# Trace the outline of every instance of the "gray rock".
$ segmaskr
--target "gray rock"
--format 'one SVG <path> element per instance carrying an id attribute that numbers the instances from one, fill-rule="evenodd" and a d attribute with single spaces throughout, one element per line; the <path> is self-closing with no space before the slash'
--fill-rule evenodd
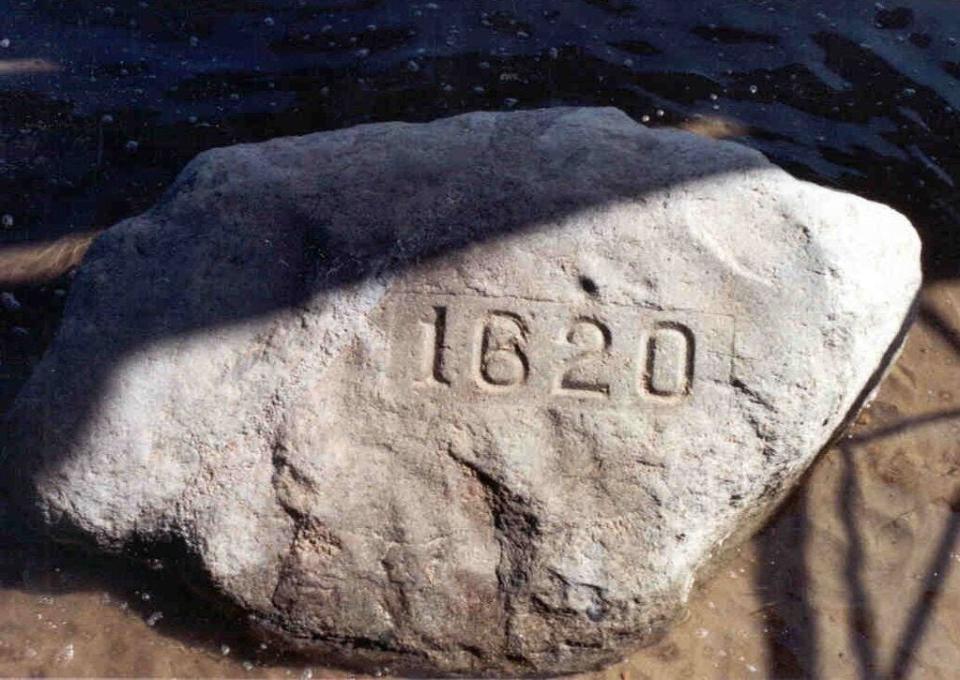
<path id="1" fill-rule="evenodd" d="M 918 238 L 905 218 L 882 205 L 795 180 L 750 149 L 678 132 L 648 130 L 614 109 L 553 109 L 512 113 L 477 113 L 424 124 L 380 124 L 206 152 L 190 164 L 158 206 L 107 231 L 94 245 L 71 290 L 61 331 L 11 412 L 14 483 L 58 532 L 82 534 L 106 549 L 175 541 L 192 554 L 218 592 L 247 612 L 258 628 L 290 647 L 392 672 L 559 673 L 605 665 L 657 635 L 682 608 L 695 581 L 725 549 L 752 532 L 869 392 L 898 346 L 920 282 Z"/>

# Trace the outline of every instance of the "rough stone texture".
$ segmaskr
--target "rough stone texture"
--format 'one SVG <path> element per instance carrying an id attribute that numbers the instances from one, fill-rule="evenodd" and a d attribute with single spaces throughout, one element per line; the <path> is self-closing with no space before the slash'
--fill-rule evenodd
<path id="1" fill-rule="evenodd" d="M 100 236 L 74 283 L 59 336 L 11 411 L 11 477 L 56 531 L 83 534 L 107 549 L 174 541 L 193 553 L 217 591 L 249 612 L 260 628 L 293 647 L 392 671 L 550 673 L 581 670 L 611 661 L 657 634 L 681 608 L 698 573 L 761 520 L 863 398 L 898 345 L 920 281 L 918 239 L 906 219 L 886 207 L 795 180 L 750 149 L 681 133 L 646 129 L 613 109 L 555 109 L 529 112 L 472 114 L 425 124 L 383 124 L 206 152 L 191 163 L 158 207 Z"/>

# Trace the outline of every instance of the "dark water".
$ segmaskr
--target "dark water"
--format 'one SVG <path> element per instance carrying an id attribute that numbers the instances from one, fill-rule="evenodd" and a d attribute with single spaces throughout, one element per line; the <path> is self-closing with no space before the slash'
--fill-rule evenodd
<path id="1" fill-rule="evenodd" d="M 152 204 L 188 159 L 206 148 L 384 120 L 422 121 L 466 111 L 570 105 L 614 105 L 651 126 L 682 126 L 720 131 L 758 149 L 796 175 L 888 203 L 909 216 L 922 234 L 927 280 L 960 276 L 960 18 L 960 3 L 936 0 L 886 4 L 847 0 L 773 1 L 564 0 L 454 2 L 243 0 L 103 0 L 0 0 L 0 249 L 105 227 Z M 5 408 L 51 339 L 69 281 L 68 277 L 47 284 L 9 288 L 0 308 L 0 408 Z M 31 574 L 74 559 L 22 532 L 3 538 L 0 577 L 7 588 L 32 588 Z"/>

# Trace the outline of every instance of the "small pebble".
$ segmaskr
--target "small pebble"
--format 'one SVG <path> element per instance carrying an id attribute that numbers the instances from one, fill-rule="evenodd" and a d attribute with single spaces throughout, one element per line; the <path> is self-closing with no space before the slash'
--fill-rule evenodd
<path id="1" fill-rule="evenodd" d="M 56 659 L 59 664 L 68 664 L 73 660 L 75 653 L 74 644 L 68 644 L 57 654 Z"/>
<path id="2" fill-rule="evenodd" d="M 225 656 L 229 655 L 231 650 L 229 646 L 225 644 L 221 646 L 220 650 L 222 655 Z"/>
<path id="3" fill-rule="evenodd" d="M 146 622 L 148 626 L 153 627 L 163 618 L 163 613 L 158 611 L 153 613 L 147 618 Z"/>
<path id="4" fill-rule="evenodd" d="M 0 48 L 4 48 L 5 49 L 10 47 L 11 43 L 10 39 L 9 38 L 5 38 L 1 40 L 0 41 Z"/>
<path id="5" fill-rule="evenodd" d="M 15 223 L 14 217 L 9 214 L 4 214 L 0 219 L 0 223 L 3 227 L 8 229 L 13 227 Z"/>
<path id="6" fill-rule="evenodd" d="M 126 151 L 130 153 L 134 153 L 138 150 L 139 146 L 138 142 L 134 140 L 129 140 L 125 146 Z"/>

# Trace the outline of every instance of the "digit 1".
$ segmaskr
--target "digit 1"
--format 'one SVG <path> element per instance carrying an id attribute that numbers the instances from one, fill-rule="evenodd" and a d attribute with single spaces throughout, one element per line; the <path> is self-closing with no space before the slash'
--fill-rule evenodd
<path id="1" fill-rule="evenodd" d="M 450 386 L 450 381 L 446 375 L 445 348 L 446 323 L 447 311 L 445 306 L 431 307 L 431 317 L 428 321 L 421 319 L 420 324 L 423 350 L 422 354 L 420 374 L 422 376 L 417 382 L 421 384 L 433 386 Z"/>

